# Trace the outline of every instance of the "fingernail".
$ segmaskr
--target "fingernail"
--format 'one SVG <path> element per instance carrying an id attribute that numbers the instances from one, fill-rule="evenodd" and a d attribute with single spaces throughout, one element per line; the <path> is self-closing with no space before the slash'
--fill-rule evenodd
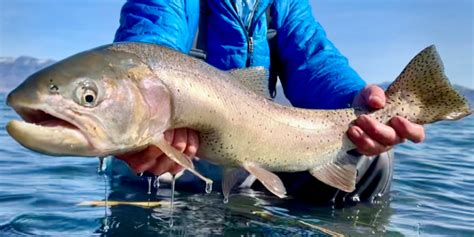
<path id="1" fill-rule="evenodd" d="M 369 100 L 370 102 L 372 107 L 379 107 L 383 105 L 382 103 L 382 99 L 378 96 L 371 95 L 370 97 L 369 95 Z"/>
<path id="2" fill-rule="evenodd" d="M 357 137 L 361 137 L 362 136 L 362 132 L 357 128 L 359 127 L 353 127 L 353 129 L 352 129 L 355 136 Z"/>
<path id="3" fill-rule="evenodd" d="M 360 116 L 359 117 L 358 121 L 360 124 L 360 122 L 364 123 L 368 122 L 369 118 L 369 116 L 364 114 Z"/>

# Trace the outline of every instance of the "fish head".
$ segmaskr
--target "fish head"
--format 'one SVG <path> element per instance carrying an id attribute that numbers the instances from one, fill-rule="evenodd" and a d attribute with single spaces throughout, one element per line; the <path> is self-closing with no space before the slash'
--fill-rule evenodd
<path id="1" fill-rule="evenodd" d="M 84 52 L 73 56 L 48 67 L 30 76 L 17 88 L 8 95 L 7 102 L 25 121 L 12 120 L 7 125 L 7 132 L 22 145 L 33 150 L 51 155 L 96 156 L 114 155 L 141 149 L 148 145 L 156 127 L 150 125 L 154 113 L 160 111 L 151 111 L 144 93 L 147 89 L 160 87 L 159 93 L 168 93 L 158 80 L 154 81 L 154 87 L 148 85 L 153 74 L 149 68 L 140 61 L 137 57 L 130 53 L 96 49 Z M 158 104 L 166 111 L 169 107 L 161 105 L 169 103 L 166 95 L 158 98 L 166 98 Z M 162 132 L 166 124 L 161 124 L 158 129 Z M 169 118 L 163 118 L 159 121 L 166 123 Z"/>

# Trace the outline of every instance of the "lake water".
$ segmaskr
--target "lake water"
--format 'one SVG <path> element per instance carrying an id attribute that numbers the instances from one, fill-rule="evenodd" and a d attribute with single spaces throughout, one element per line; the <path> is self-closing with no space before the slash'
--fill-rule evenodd
<path id="1" fill-rule="evenodd" d="M 113 181 L 105 187 L 104 176 L 97 174 L 97 159 L 88 158 L 50 157 L 31 152 L 13 141 L 5 131 L 5 122 L 18 116 L 5 105 L 5 94 L 0 94 L 0 236 L 50 235 L 75 236 L 105 235 L 110 236 L 198 236 L 218 235 L 241 236 L 286 236 L 290 235 L 305 236 L 313 235 L 390 236 L 431 236 L 435 235 L 454 236 L 474 236 L 474 116 L 455 122 L 442 122 L 427 126 L 427 141 L 418 145 L 408 143 L 397 147 L 394 180 L 390 194 L 386 200 L 339 209 L 328 207 L 313 207 L 295 200 L 281 200 L 249 189 L 231 197 L 230 203 L 224 204 L 220 193 L 194 193 L 176 192 L 173 219 L 174 226 L 169 228 L 170 214 L 169 204 L 170 190 L 166 187 L 160 187 L 158 195 L 153 188 L 151 194 L 147 194 L 147 178 L 137 185 L 123 185 Z M 103 201 L 106 197 L 110 201 L 128 200 L 145 202 L 144 207 L 122 205 L 105 207 L 77 204 L 87 201 Z M 152 207 L 155 201 L 161 201 L 163 205 Z"/>

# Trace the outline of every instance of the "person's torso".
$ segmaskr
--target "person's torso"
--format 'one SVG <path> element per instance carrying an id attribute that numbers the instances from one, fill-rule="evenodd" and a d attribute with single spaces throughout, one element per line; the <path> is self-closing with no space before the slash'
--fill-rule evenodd
<path id="1" fill-rule="evenodd" d="M 210 64 L 216 67 L 224 70 L 254 66 L 263 66 L 269 69 L 270 63 L 270 52 L 267 37 L 267 15 L 265 14 L 271 3 L 269 0 L 234 0 L 226 0 L 224 1 L 201 1 L 201 12 L 199 34 L 204 34 L 206 56 L 206 61 Z"/>

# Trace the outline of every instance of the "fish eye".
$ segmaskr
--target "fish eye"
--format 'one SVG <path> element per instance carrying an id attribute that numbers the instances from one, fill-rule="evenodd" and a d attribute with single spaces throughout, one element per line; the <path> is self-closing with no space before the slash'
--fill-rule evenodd
<path id="1" fill-rule="evenodd" d="M 97 105 L 98 103 L 98 90 L 96 84 L 91 81 L 84 81 L 86 82 L 79 83 L 78 87 L 76 88 L 75 97 L 75 101 L 79 104 L 86 107 L 93 107 Z"/>
<path id="2" fill-rule="evenodd" d="M 95 105 L 96 97 L 96 92 L 92 90 L 88 89 L 85 89 L 85 91 L 82 97 L 82 105 L 90 107 Z"/>

